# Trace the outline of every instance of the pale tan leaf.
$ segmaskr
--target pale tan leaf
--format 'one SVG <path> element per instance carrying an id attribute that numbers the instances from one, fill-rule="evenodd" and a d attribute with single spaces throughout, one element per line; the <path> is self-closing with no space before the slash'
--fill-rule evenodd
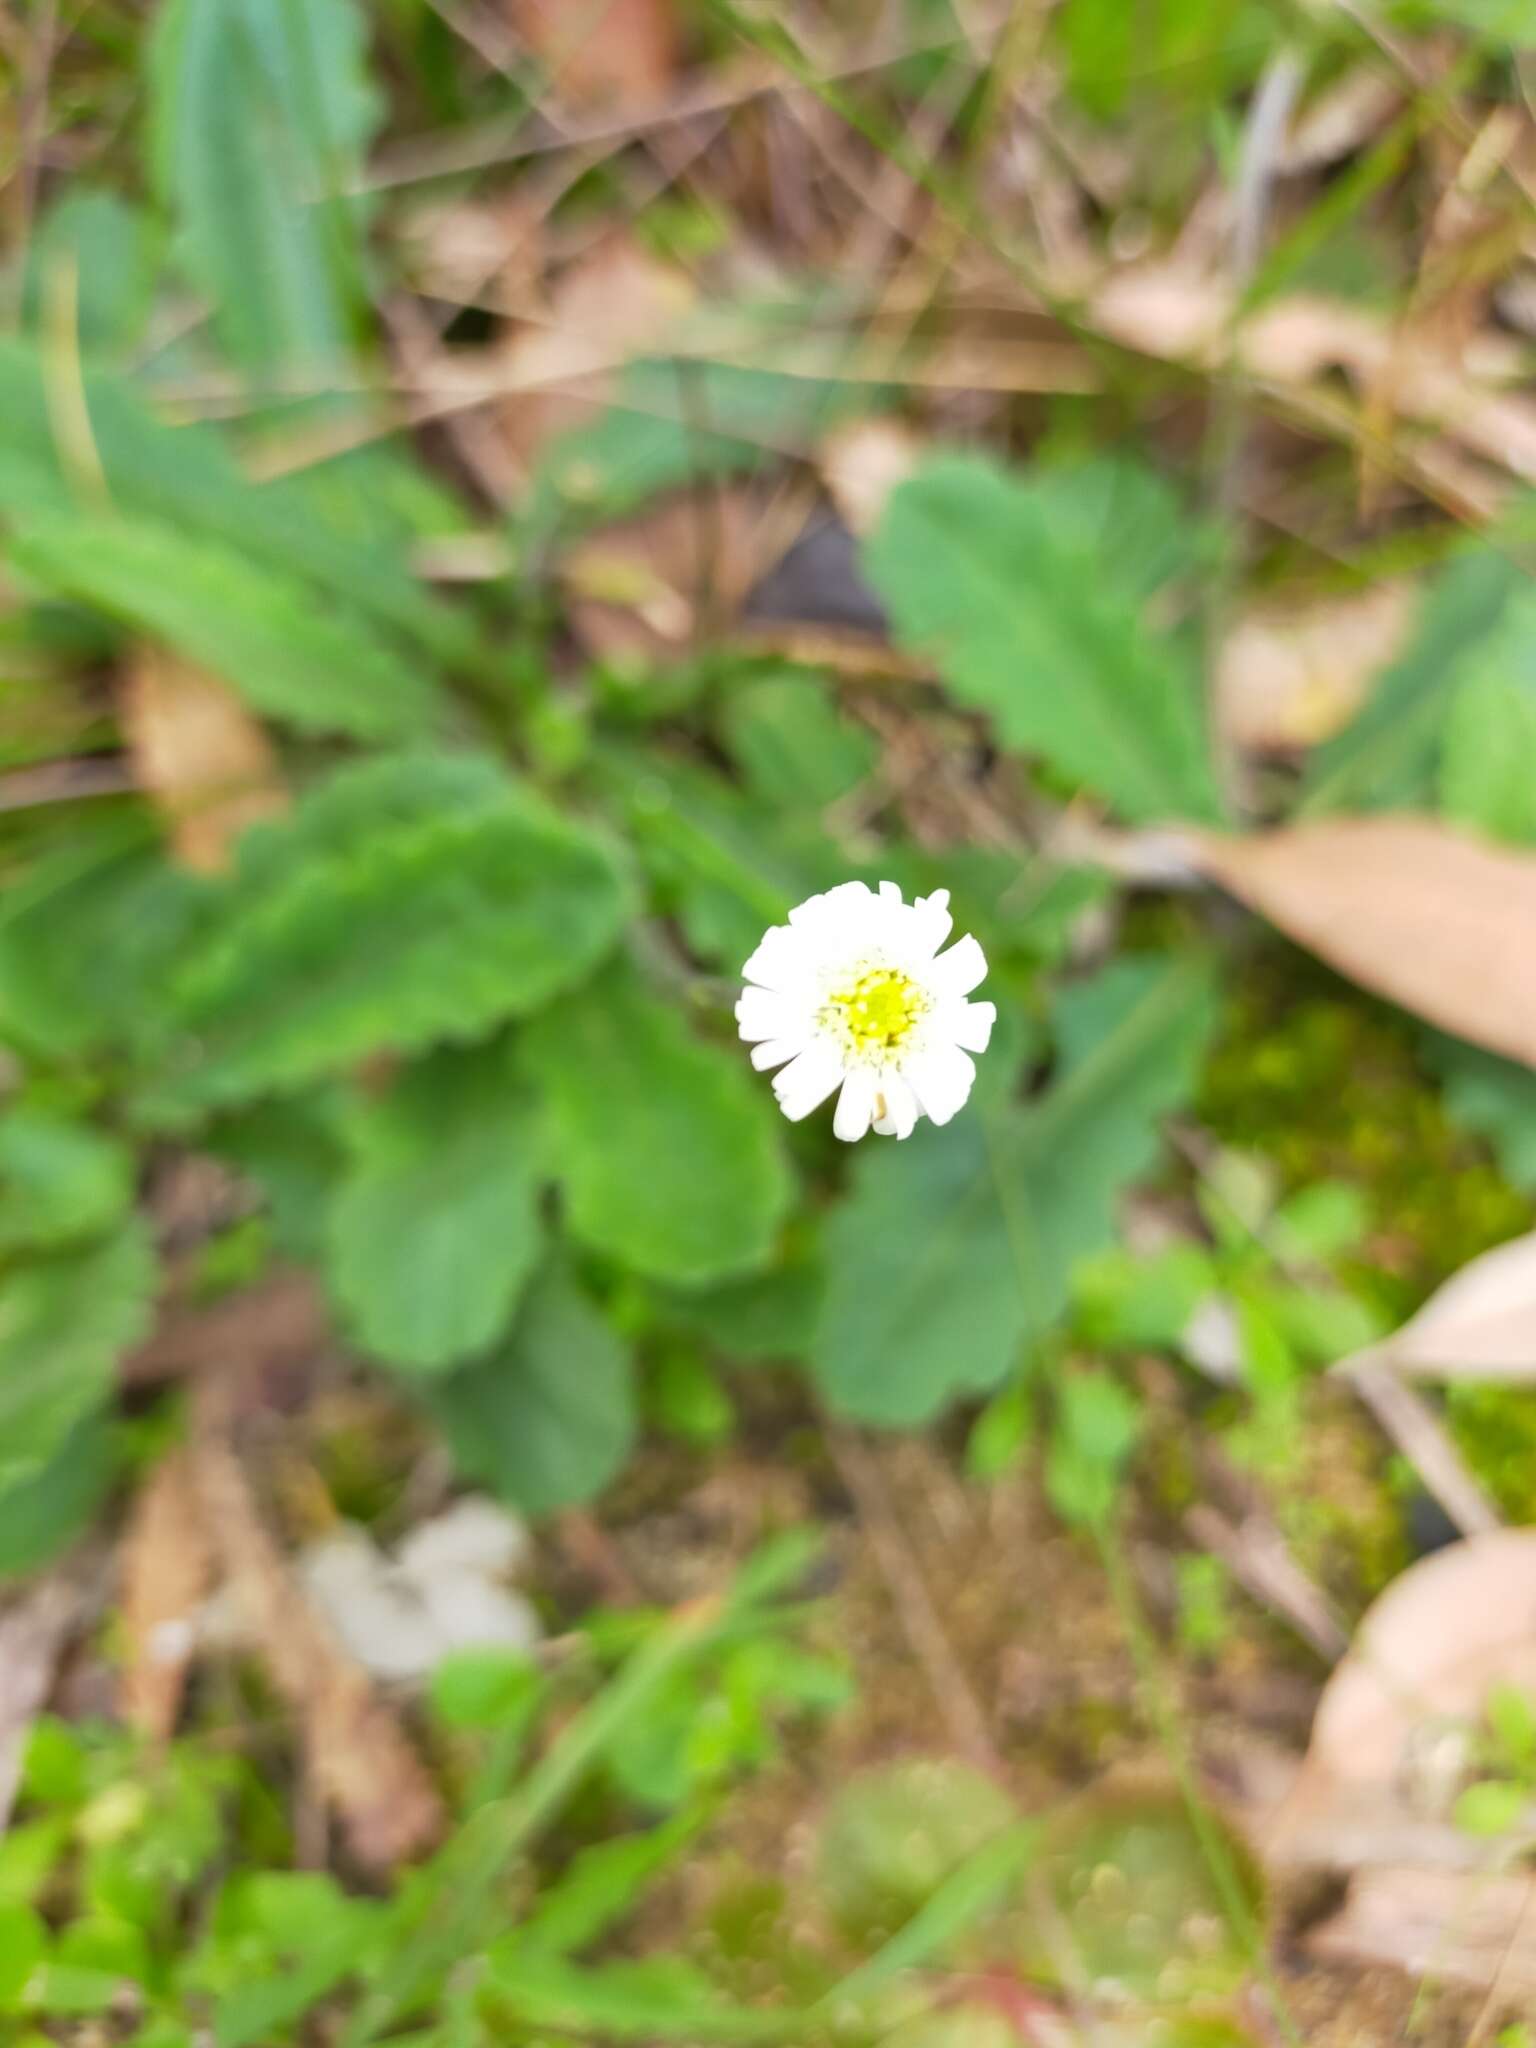
<path id="1" fill-rule="evenodd" d="M 180 1447 L 161 1460 L 139 1491 L 123 1542 L 122 1626 L 126 1645 L 126 1664 L 122 1684 L 123 1719 L 154 1743 L 164 1742 L 175 1729 L 195 1639 L 195 1617 L 212 1578 L 212 1556 L 201 1499 L 189 1453 Z"/>
<path id="2" fill-rule="evenodd" d="M 261 726 L 230 688 L 211 674 L 155 647 L 143 646 L 135 653 L 124 676 L 121 705 L 123 730 L 140 785 L 149 792 L 168 819 L 175 851 L 186 866 L 206 873 L 227 867 L 233 842 L 248 825 L 285 807 L 286 798 L 274 753 Z"/>
<path id="3" fill-rule="evenodd" d="M 1404 94 L 1401 82 L 1390 72 L 1359 66 L 1335 78 L 1297 115 L 1279 153 L 1277 168 L 1287 176 L 1322 167 L 1352 153 L 1392 119 L 1402 105 Z"/>
<path id="4" fill-rule="evenodd" d="M 727 487 L 702 494 L 687 493 L 659 501 L 634 519 L 609 528 L 575 548 L 561 565 L 573 631 L 590 653 L 617 664 L 631 666 L 673 657 L 732 618 L 761 567 L 756 499 L 744 487 Z"/>
<path id="5" fill-rule="evenodd" d="M 1344 975 L 1447 1031 L 1519 1061 L 1536 1066 L 1536 858 L 1496 848 L 1426 817 L 1385 815 L 1322 821 L 1244 838 L 1205 833 L 1187 835 L 1196 866 Z"/>
<path id="6" fill-rule="evenodd" d="M 0 1607 L 0 1835 L 7 1827 L 20 1780 L 25 1743 L 33 1720 L 46 1704 L 64 1647 L 101 1575 L 102 1558 L 75 1556 L 53 1567 L 10 1604 Z"/>
<path id="7" fill-rule="evenodd" d="M 677 74 L 679 47 L 674 0 L 502 0 L 511 25 L 543 63 L 555 97 L 568 105 L 586 108 L 636 105 L 661 99 Z"/>
<path id="8" fill-rule="evenodd" d="M 1244 750 L 1289 752 L 1313 747 L 1343 728 L 1361 706 L 1375 678 L 1399 653 L 1413 614 L 1413 593 L 1409 585 L 1384 583 L 1360 593 L 1299 608 L 1271 600 L 1238 616 L 1218 652 L 1216 678 L 1218 717 L 1231 744 Z"/>
<path id="9" fill-rule="evenodd" d="M 1445 1283 L 1407 1323 L 1386 1339 L 1341 1364 L 1339 1371 L 1350 1372 L 1368 1364 L 1380 1364 L 1401 1373 L 1438 1380 L 1466 1379 L 1523 1384 L 1536 1379 L 1536 1232 L 1505 1243 L 1473 1260 Z"/>
<path id="10" fill-rule="evenodd" d="M 438 1792 L 400 1725 L 363 1668 L 344 1651 L 300 1588 L 269 1529 L 233 1445 L 218 1418 L 217 1394 L 200 1398 L 195 1467 L 203 1504 L 247 1631 L 257 1644 L 273 1683 L 298 1718 L 311 1781 L 338 1818 L 358 1864 L 382 1873 L 424 1852 L 440 1837 L 447 1819 Z"/>
<path id="11" fill-rule="evenodd" d="M 1329 1960 L 1389 1965 L 1419 1978 L 1493 1988 L 1510 2001 L 1536 1999 L 1536 1878 L 1522 1872 L 1459 1871 L 1390 1866 L 1362 1872 L 1353 1879 L 1343 1908 L 1306 1937 L 1308 1949 Z"/>
<path id="12" fill-rule="evenodd" d="M 1536 1692 L 1536 1530 L 1501 1529 L 1457 1543 L 1422 1560 L 1393 1582 L 1367 1612 L 1348 1654 L 1332 1674 L 1319 1702 L 1303 1770 L 1265 1831 L 1264 1852 L 1276 1861 L 1320 1862 L 1342 1867 L 1384 1862 L 1461 1866 L 1486 1856 L 1486 1845 L 1451 1825 L 1450 1812 L 1475 1759 L 1477 1730 L 1490 1689 L 1501 1683 Z"/>
<path id="13" fill-rule="evenodd" d="M 923 454 L 923 442 L 911 428 L 895 420 L 877 418 L 855 421 L 834 430 L 824 439 L 819 452 L 819 464 L 824 482 L 847 528 L 861 537 L 867 537 L 879 523 L 891 493 L 914 472 Z"/>

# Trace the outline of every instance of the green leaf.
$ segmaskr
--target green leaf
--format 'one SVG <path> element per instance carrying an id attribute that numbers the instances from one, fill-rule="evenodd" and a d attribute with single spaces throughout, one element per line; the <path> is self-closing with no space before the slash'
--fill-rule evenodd
<path id="1" fill-rule="evenodd" d="M 158 847 L 149 845 L 144 821 L 136 816 L 109 825 L 43 857 L 0 897 L 0 1035 L 40 1059 L 52 1061 L 155 1034 L 159 1020 L 158 988 L 203 896 L 201 885 L 168 866 Z"/>
<path id="2" fill-rule="evenodd" d="M 162 256 L 163 232 L 151 216 L 107 190 L 91 190 L 73 182 L 43 218 L 27 250 L 23 305 L 25 321 L 32 330 L 46 332 L 47 293 L 57 288 L 55 279 L 70 282 L 77 293 L 76 328 L 81 350 L 88 354 L 122 354 L 138 343 L 148 317 Z"/>
<path id="3" fill-rule="evenodd" d="M 115 1435 L 101 1413 L 91 1412 L 65 1437 L 47 1463 L 16 1484 L 0 1486 L 0 1580 L 33 1572 L 56 1556 L 92 1519 L 118 1476 L 122 1460 Z"/>
<path id="4" fill-rule="evenodd" d="M 1505 1178 L 1524 1192 L 1536 1192 L 1536 1072 L 1519 1063 L 1434 1032 L 1425 1036 L 1425 1049 L 1431 1065 L 1442 1078 L 1444 1106 L 1452 1121 L 1491 1144 Z"/>
<path id="5" fill-rule="evenodd" d="M 119 1356 L 147 1332 L 156 1269 L 146 1231 L 132 1218 L 117 1234 L 84 1250 L 59 1253 L 12 1267 L 5 1276 L 0 1314 L 0 1492 L 41 1472 L 73 1432 L 110 1393 Z"/>
<path id="6" fill-rule="evenodd" d="M 507 1018 L 529 1013 L 587 975 L 614 941 L 629 905 L 624 880 L 606 844 L 559 814 L 485 758 L 447 755 L 390 757 L 347 767 L 309 795 L 292 817 L 245 836 L 240 868 L 216 916 L 168 989 L 172 1017 L 184 1035 L 184 1062 L 156 1088 L 150 1108 L 169 1117 L 296 1088 L 378 1051 L 417 1052 L 440 1040 L 472 1040 Z"/>
<path id="7" fill-rule="evenodd" d="M 734 1361 L 787 1361 L 801 1356 L 810 1340 L 825 1277 L 817 1260 L 802 1254 L 768 1270 L 719 1283 L 707 1289 L 669 1292 L 661 1304 L 663 1318 L 701 1336 L 711 1345 Z"/>
<path id="8" fill-rule="evenodd" d="M 330 1219 L 326 1267 L 329 1286 L 364 1348 L 389 1364 L 415 1371 L 441 1370 L 485 1350 L 504 1330 L 539 1254 L 538 1175 L 531 1111 L 512 1074 L 506 1048 L 499 1043 L 465 1052 L 439 1052 L 400 1078 L 387 1097 L 354 1122 L 354 1160 L 337 1189 Z"/>
<path id="9" fill-rule="evenodd" d="M 1303 791 L 1303 807 L 1307 812 L 1402 808 L 1424 803 L 1432 788 L 1435 760 L 1448 705 L 1457 683 L 1483 661 L 1524 578 L 1516 564 L 1491 545 L 1462 555 L 1440 577 L 1425 600 L 1414 640 L 1378 681 L 1362 712 L 1345 730 L 1313 754 Z"/>
<path id="10" fill-rule="evenodd" d="M 827 683 L 805 672 L 789 669 L 775 674 L 741 679 L 728 685 L 723 718 L 724 742 L 753 792 L 763 801 L 790 811 L 818 811 L 846 796 L 873 771 L 879 752 L 873 735 L 841 713 L 830 699 Z"/>
<path id="11" fill-rule="evenodd" d="M 792 1193 L 774 1105 L 738 1054 L 697 1040 L 675 1008 L 652 995 L 632 968 L 617 962 L 575 996 L 533 1021 L 524 1039 L 528 1068 L 548 1102 L 554 1170 L 564 1189 L 572 1229 L 581 1239 L 656 1280 L 698 1285 L 765 1264 Z"/>
<path id="12" fill-rule="evenodd" d="M 1093 1369 L 1069 1373 L 1060 1384 L 1045 1471 L 1048 1494 L 1059 1515 L 1076 1526 L 1103 1524 L 1114 1506 L 1122 1473 L 1135 1447 L 1140 1431 L 1140 1408 L 1135 1398 L 1110 1375 Z"/>
<path id="13" fill-rule="evenodd" d="M 588 1947 L 639 1904 L 650 1884 L 697 1834 L 705 1816 L 698 1810 L 687 1810 L 647 1832 L 601 1842 L 578 1853 L 563 1872 L 540 1895 L 530 1914 L 515 1931 L 514 1942 L 547 1956 L 568 1955 Z"/>
<path id="14" fill-rule="evenodd" d="M 1005 1380 L 1022 1350 L 1056 1324 L 1067 1304 L 1075 1262 L 1114 1241 L 1116 1197 L 1157 1157 L 1157 1120 L 1177 1107 L 1191 1089 L 1214 1019 L 1212 977 L 1204 963 L 1164 964 L 1130 959 L 1064 995 L 1059 1006 L 1062 1076 L 1040 1102 L 1027 1108 L 974 1106 L 940 1131 L 924 1126 L 904 1145 L 867 1144 L 854 1168 L 850 1195 L 832 1214 L 826 1233 L 827 1291 L 811 1354 L 817 1380 L 837 1411 L 893 1427 L 918 1422 L 960 1395 L 989 1391 Z"/>
<path id="15" fill-rule="evenodd" d="M 0 1251 L 54 1247 L 99 1233 L 121 1217 L 134 1196 L 134 1160 L 126 1146 L 91 1127 L 35 1108 L 19 1106 L 0 1114 Z"/>
<path id="16" fill-rule="evenodd" d="M 1526 845 L 1536 839 L 1536 671 L 1528 677 L 1491 664 L 1492 655 L 1504 646 L 1502 634 L 1487 665 L 1464 677 L 1450 698 L 1442 734 L 1439 790 L 1441 811 L 1450 819 L 1493 838 Z M 1520 620 L 1522 651 L 1528 650 L 1536 625 L 1536 608 L 1518 601 L 1510 607 L 1508 624 Z"/>
<path id="17" fill-rule="evenodd" d="M 134 630 L 158 639 L 232 684 L 258 711 L 307 731 L 334 732 L 376 741 L 421 735 L 432 723 L 437 696 L 420 671 L 337 599 L 318 607 L 312 589 L 270 565 L 251 562 L 218 538 L 194 534 L 136 513 L 131 519 L 98 514 L 35 512 L 13 538 L 8 552 L 15 567 L 55 591 L 101 610 Z"/>
<path id="18" fill-rule="evenodd" d="M 1101 474 L 1089 473 L 1088 505 L 1075 503 L 1059 477 L 1046 482 L 1015 477 L 977 459 L 953 457 L 937 460 L 897 490 L 867 553 L 868 566 L 904 642 L 934 659 L 954 696 L 989 714 L 1006 745 L 1039 754 L 1060 774 L 1103 795 L 1133 822 L 1178 817 L 1213 820 L 1221 814 L 1204 737 L 1195 669 L 1181 643 L 1150 628 L 1144 614 L 1147 593 L 1140 565 L 1104 540 Z"/>
<path id="19" fill-rule="evenodd" d="M 1485 1780 L 1467 1787 L 1456 1800 L 1453 1815 L 1456 1825 L 1469 1834 L 1490 1837 L 1506 1834 L 1520 1822 L 1530 1803 L 1530 1790 L 1519 1782 L 1499 1780 Z"/>
<path id="20" fill-rule="evenodd" d="M 29 1907 L 21 1904 L 0 1905 L 0 2010 L 16 2011 L 22 1993 L 43 1957 L 48 1943 L 48 1931 L 40 1916 Z"/>
<path id="21" fill-rule="evenodd" d="M 634 1429 L 634 1396 L 630 1358 L 612 1329 L 559 1265 L 551 1265 L 534 1279 L 509 1340 L 485 1359 L 450 1376 L 424 1383 L 422 1389 L 462 1470 L 523 1510 L 537 1514 L 593 1496 L 614 1473 L 629 1449 Z"/>
<path id="22" fill-rule="evenodd" d="M 149 46 L 151 164 L 162 202 L 178 224 L 180 261 L 210 301 L 221 340 L 232 358 L 250 371 L 335 370 L 347 361 L 351 334 L 363 297 L 359 221 L 344 193 L 357 178 L 379 104 L 366 72 L 366 19 L 351 0 L 171 0 L 158 14 Z"/>
<path id="23" fill-rule="evenodd" d="M 82 386 L 94 449 L 112 502 L 128 518 L 171 527 L 192 538 L 220 543 L 252 567 L 262 565 L 365 618 L 447 663 L 462 666 L 477 658 L 478 638 L 466 615 L 424 589 L 412 574 L 402 547 L 372 523 L 359 532 L 355 497 L 349 526 L 338 527 L 329 494 L 316 471 L 257 485 L 244 476 L 219 433 L 210 426 L 160 423 L 126 381 L 87 371 Z M 79 479 L 55 429 L 56 399 L 38 347 L 0 337 L 0 511 L 23 528 L 36 515 L 71 515 L 79 510 Z"/>

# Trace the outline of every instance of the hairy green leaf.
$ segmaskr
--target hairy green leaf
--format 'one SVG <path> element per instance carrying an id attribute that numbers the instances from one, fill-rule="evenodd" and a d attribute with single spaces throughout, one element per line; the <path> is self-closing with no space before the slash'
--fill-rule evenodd
<path id="1" fill-rule="evenodd" d="M 42 1060 L 77 1055 L 156 1036 L 161 1021 L 158 997 L 161 982 L 205 899 L 200 884 L 169 866 L 139 817 L 111 822 L 42 858 L 0 898 L 0 1035 Z"/>
<path id="2" fill-rule="evenodd" d="M 258 711 L 308 731 L 342 733 L 361 739 L 399 739 L 422 734 L 433 722 L 436 694 L 421 672 L 337 600 L 318 607 L 312 590 L 274 567 L 252 563 L 223 542 L 139 516 L 129 520 L 94 514 L 33 514 L 13 537 L 9 552 L 16 567 L 43 584 L 166 643 L 235 686 Z"/>
<path id="3" fill-rule="evenodd" d="M 110 1237 L 79 1251 L 63 1251 L 13 1266 L 6 1273 L 0 1295 L 0 1488 L 5 1491 L 39 1472 L 111 1391 L 116 1360 L 148 1329 L 155 1271 L 148 1235 L 135 1218 Z"/>
<path id="4" fill-rule="evenodd" d="M 1342 733 L 1317 750 L 1309 763 L 1302 807 L 1309 812 L 1388 809 L 1423 804 L 1432 792 L 1436 756 L 1448 706 L 1457 683 L 1485 661 L 1524 577 L 1518 566 L 1496 549 L 1488 546 L 1465 554 L 1443 573 L 1425 601 L 1413 641 L 1381 677 L 1362 711 Z"/>
<path id="5" fill-rule="evenodd" d="M 524 1037 L 527 1066 L 548 1100 L 553 1168 L 564 1189 L 571 1225 L 578 1237 L 653 1278 L 696 1285 L 749 1270 L 766 1262 L 790 1199 L 791 1185 L 773 1104 L 739 1056 L 696 1039 L 677 1010 L 650 993 L 632 968 L 616 963 L 574 997 L 535 1020 Z"/>
<path id="6" fill-rule="evenodd" d="M 560 1265 L 552 1264 L 534 1278 L 509 1339 L 484 1359 L 448 1376 L 423 1382 L 422 1389 L 463 1472 L 527 1512 L 540 1513 L 591 1497 L 612 1477 L 630 1448 L 636 1422 L 630 1356 L 612 1329 Z"/>
<path id="7" fill-rule="evenodd" d="M 613 943 L 629 905 L 624 879 L 606 844 L 561 816 L 486 758 L 467 755 L 387 757 L 343 769 L 308 797 L 292 817 L 246 836 L 238 873 L 215 920 L 170 986 L 171 1013 L 182 1033 L 183 1061 L 154 1092 L 152 1105 L 168 1117 L 294 1089 L 380 1050 L 415 1053 L 441 1040 L 469 1041 L 507 1018 L 528 1013 L 586 976 Z"/>
<path id="8" fill-rule="evenodd" d="M 868 1145 L 855 1166 L 850 1197 L 831 1214 L 826 1235 L 827 1288 L 812 1348 L 813 1370 L 832 1404 L 844 1413 L 890 1426 L 919 1422 L 959 1395 L 989 1391 L 1003 1382 L 1023 1347 L 1048 1331 L 1066 1308 L 1074 1262 L 1113 1241 L 1115 1197 L 1156 1159 L 1157 1120 L 1177 1106 L 1191 1087 L 1215 1015 L 1211 977 L 1203 962 L 1172 965 L 1132 960 L 1119 963 L 1061 999 L 1062 1076 L 1039 1102 L 1027 1107 L 974 1105 L 941 1131 L 923 1125 L 905 1145 Z"/>
<path id="9" fill-rule="evenodd" d="M 355 206 L 342 195 L 357 176 L 379 104 L 366 72 L 366 18 L 352 0 L 169 0 L 157 16 L 149 50 L 151 164 L 162 201 L 179 227 L 178 252 L 189 275 L 210 300 L 220 337 L 229 353 L 250 371 L 333 371 L 345 362 L 363 294 L 361 244 Z"/>
<path id="10" fill-rule="evenodd" d="M 121 1465 L 117 1434 L 103 1412 L 94 1409 L 64 1438 L 47 1462 L 15 1484 L 0 1486 L 0 1580 L 33 1572 L 56 1556 L 90 1521 L 116 1479 Z"/>
<path id="11" fill-rule="evenodd" d="M 879 752 L 872 734 L 842 714 L 830 699 L 826 683 L 808 673 L 790 669 L 778 673 L 741 679 L 729 686 L 722 717 L 726 744 L 754 793 L 768 804 L 790 810 L 816 811 L 849 794 L 872 770 Z"/>
<path id="12" fill-rule="evenodd" d="M 118 1220 L 133 1200 L 134 1160 L 127 1146 L 88 1125 L 29 1106 L 17 1106 L 0 1115 L 0 1251 L 57 1246 L 99 1233 Z"/>
<path id="13" fill-rule="evenodd" d="M 391 1365 L 410 1370 L 437 1371 L 485 1350 L 502 1332 L 539 1255 L 538 1178 L 531 1109 L 514 1079 L 505 1046 L 438 1052 L 407 1073 L 353 1125 L 354 1157 L 334 1197 L 327 1243 L 328 1284 L 364 1348 Z"/>
<path id="14" fill-rule="evenodd" d="M 1089 470 L 1080 505 L 1061 476 L 1036 481 L 1011 475 L 977 458 L 938 459 L 897 491 L 867 551 L 867 564 L 903 640 L 934 659 L 954 696 L 990 715 L 1005 744 L 1042 755 L 1057 772 L 1107 797 L 1128 819 L 1217 818 L 1219 809 L 1201 717 L 1197 676 L 1183 643 L 1148 626 L 1144 567 L 1137 557 L 1106 538 L 1109 513 L 1101 470 Z"/>
<path id="15" fill-rule="evenodd" d="M 318 474 L 255 484 L 243 475 L 221 435 L 209 425 L 168 425 L 156 419 L 126 382 L 107 374 L 86 373 L 81 385 L 92 450 L 114 506 L 129 520 L 168 527 L 232 551 L 252 571 L 263 565 L 278 572 L 281 587 L 297 586 L 362 617 L 389 635 L 400 635 L 444 662 L 461 666 L 476 658 L 476 634 L 466 616 L 426 590 L 413 577 L 402 549 L 374 527 L 338 526 Z M 23 531 L 34 516 L 73 515 L 80 510 L 79 448 L 62 444 L 56 430 L 58 373 L 31 344 L 0 337 L 0 513 Z"/>

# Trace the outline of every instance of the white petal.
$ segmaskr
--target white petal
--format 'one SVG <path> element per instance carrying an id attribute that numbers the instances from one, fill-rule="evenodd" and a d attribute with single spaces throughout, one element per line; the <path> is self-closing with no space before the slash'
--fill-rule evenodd
<path id="1" fill-rule="evenodd" d="M 879 895 L 882 901 L 899 905 L 903 902 L 900 886 L 890 880 L 882 880 L 879 886 Z"/>
<path id="2" fill-rule="evenodd" d="M 916 898 L 909 914 L 910 928 L 918 959 L 931 959 L 948 937 L 953 925 L 953 918 L 948 908 L 949 891 L 941 889 L 924 898 Z"/>
<path id="3" fill-rule="evenodd" d="M 837 1048 L 828 1042 L 816 1041 L 807 1046 L 775 1076 L 773 1087 L 781 1108 L 789 1120 L 801 1120 L 819 1106 L 838 1085 L 845 1073 L 842 1058 Z"/>
<path id="4" fill-rule="evenodd" d="M 749 1041 L 791 1035 L 808 1036 L 809 1013 L 806 1006 L 781 992 L 750 987 L 745 989 L 734 1007 L 740 1038 Z"/>
<path id="5" fill-rule="evenodd" d="M 844 1081 L 834 1117 L 834 1132 L 837 1137 L 846 1142 L 856 1142 L 867 1133 L 872 1119 L 877 1083 L 876 1075 L 870 1068 L 855 1068 Z"/>
<path id="6" fill-rule="evenodd" d="M 879 1135 L 894 1136 L 899 1140 L 910 1136 L 920 1113 L 916 1098 L 907 1082 L 897 1072 L 887 1072 L 880 1080 L 878 1094 L 883 1098 L 884 1114 L 876 1119 L 874 1128 Z"/>
<path id="7" fill-rule="evenodd" d="M 773 990 L 784 990 L 802 983 L 814 972 L 815 961 L 800 934 L 781 925 L 769 929 L 742 969 L 742 979 Z"/>
<path id="8" fill-rule="evenodd" d="M 849 881 L 821 894 L 812 896 L 789 912 L 789 924 L 798 933 L 817 933 L 836 926 L 853 912 L 864 913 L 874 899 L 866 884 L 861 881 Z"/>
<path id="9" fill-rule="evenodd" d="M 946 1038 L 972 1054 L 986 1051 L 996 1018 L 996 1006 L 991 1001 L 952 1003 L 942 1006 L 934 1015 L 935 1035 Z"/>
<path id="10" fill-rule="evenodd" d="M 968 1054 L 951 1044 L 935 1040 L 903 1061 L 902 1073 L 915 1092 L 922 1109 L 936 1125 L 946 1124 L 966 1102 L 974 1080 L 975 1066 Z"/>
<path id="11" fill-rule="evenodd" d="M 985 956 L 979 943 L 973 935 L 966 935 L 934 962 L 930 973 L 934 986 L 943 996 L 956 997 L 966 995 L 985 978 L 987 971 Z"/>
<path id="12" fill-rule="evenodd" d="M 792 1038 L 774 1038 L 754 1045 L 751 1054 L 752 1065 L 758 1071 L 764 1071 L 779 1066 L 796 1057 L 806 1049 L 808 1042 L 803 1035 Z"/>

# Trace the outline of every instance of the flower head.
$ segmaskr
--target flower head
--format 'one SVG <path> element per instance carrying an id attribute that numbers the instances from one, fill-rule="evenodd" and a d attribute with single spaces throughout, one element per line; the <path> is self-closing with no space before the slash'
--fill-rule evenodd
<path id="1" fill-rule="evenodd" d="M 884 881 L 876 895 L 861 881 L 848 881 L 790 911 L 788 925 L 771 927 L 742 970 L 747 986 L 735 1007 L 741 1038 L 753 1044 L 752 1062 L 760 1071 L 777 1067 L 773 1088 L 786 1117 L 802 1119 L 839 1089 L 833 1129 L 845 1141 L 859 1140 L 872 1125 L 879 1134 L 909 1137 L 920 1114 L 944 1125 L 965 1104 L 975 1075 L 971 1054 L 985 1051 L 996 1015 L 994 1004 L 966 1000 L 988 971 L 980 944 L 969 935 L 940 955 L 953 925 L 944 889 L 906 905 L 896 884 Z"/>

